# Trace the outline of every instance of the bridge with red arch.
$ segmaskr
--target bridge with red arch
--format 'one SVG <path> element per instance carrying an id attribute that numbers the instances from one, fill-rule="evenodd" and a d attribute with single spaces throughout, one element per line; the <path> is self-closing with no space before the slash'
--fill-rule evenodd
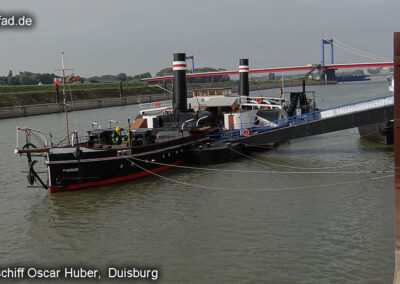
<path id="1" fill-rule="evenodd" d="M 310 71 L 314 69 L 324 69 L 328 70 L 345 69 L 360 69 L 365 68 L 394 67 L 393 62 L 369 62 L 367 63 L 358 63 L 336 64 L 332 64 L 323 66 L 319 65 L 314 65 L 310 64 L 305 66 L 276 67 L 268 68 L 254 69 L 250 69 L 249 72 L 254 74 L 261 73 L 283 72 L 304 71 Z M 188 78 L 205 77 L 225 75 L 239 75 L 238 69 L 233 71 L 220 71 L 197 73 L 189 73 L 185 76 Z M 165 76 L 161 77 L 143 79 L 148 82 L 152 82 L 169 80 L 173 80 L 173 76 Z"/>
<path id="2" fill-rule="evenodd" d="M 331 38 L 330 39 L 322 38 L 321 41 L 321 64 L 309 64 L 304 66 L 277 67 L 257 69 L 249 69 L 249 73 L 257 74 L 258 73 L 286 72 L 301 71 L 307 71 L 311 72 L 315 70 L 323 71 L 325 74 L 329 73 L 328 78 L 330 80 L 335 80 L 335 70 L 342 69 L 352 69 L 357 68 L 361 69 L 368 68 L 393 67 L 393 63 L 390 59 L 372 54 L 353 47 L 337 39 Z M 334 46 L 344 51 L 365 58 L 369 58 L 366 60 L 374 60 L 374 62 L 360 63 L 334 64 Z M 186 56 L 186 59 L 192 59 L 192 73 L 187 73 L 186 78 L 207 77 L 226 75 L 238 75 L 240 70 L 228 71 L 223 70 L 199 73 L 194 73 L 194 55 Z M 143 80 L 150 82 L 172 80 L 174 76 L 164 76 L 163 77 L 147 78 Z M 325 45 L 330 46 L 331 55 L 330 56 L 330 65 L 326 64 L 325 59 Z M 205 61 L 198 58 L 199 62 Z"/>

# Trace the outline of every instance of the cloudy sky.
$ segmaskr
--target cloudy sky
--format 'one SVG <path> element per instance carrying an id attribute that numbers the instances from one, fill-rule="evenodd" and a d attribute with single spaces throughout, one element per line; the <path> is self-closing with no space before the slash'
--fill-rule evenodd
<path id="1" fill-rule="evenodd" d="M 301 65 L 321 62 L 320 37 L 334 38 L 347 45 L 381 57 L 389 58 L 393 57 L 393 31 L 400 31 L 400 0 L 203 0 L 199 1 L 183 0 L 72 0 L 65 1 L 45 0 L 1 0 L 0 15 L 24 14 L 33 15 L 34 27 L 26 30 L 0 29 L 0 52 L 1 56 L 0 75 L 7 74 L 11 68 L 13 72 L 26 71 L 52 73 L 54 68 L 60 67 L 60 52 L 64 51 L 66 55 L 66 66 L 75 68 L 75 73 L 84 76 L 124 73 L 131 75 L 146 72 L 154 74 L 162 68 L 171 66 L 173 52 L 185 52 L 189 55 L 194 54 L 197 67 L 212 66 L 236 70 L 239 58 L 249 58 L 251 68 Z M 335 59 L 337 63 L 375 61 L 335 48 Z"/>

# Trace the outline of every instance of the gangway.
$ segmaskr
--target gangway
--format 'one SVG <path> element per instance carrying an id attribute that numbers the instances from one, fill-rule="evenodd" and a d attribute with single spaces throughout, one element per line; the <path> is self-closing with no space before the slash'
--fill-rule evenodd
<path id="1" fill-rule="evenodd" d="M 248 145 L 260 145 L 288 140 L 298 138 L 338 131 L 361 126 L 371 124 L 393 120 L 394 114 L 394 96 L 392 95 L 363 101 L 330 108 L 269 122 L 268 124 L 261 124 L 237 130 L 232 130 L 221 133 L 221 139 Z"/>

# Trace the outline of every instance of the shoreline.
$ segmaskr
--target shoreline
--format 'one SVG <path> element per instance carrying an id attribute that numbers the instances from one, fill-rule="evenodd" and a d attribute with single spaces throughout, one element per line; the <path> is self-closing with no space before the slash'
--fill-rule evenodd
<path id="1" fill-rule="evenodd" d="M 72 96 L 77 99 L 72 102 L 67 102 L 71 111 L 83 110 L 103 108 L 127 105 L 153 102 L 172 99 L 172 94 L 168 93 L 152 93 L 156 88 L 149 88 L 140 92 L 136 89 L 134 94 L 131 89 L 122 89 L 125 96 L 121 96 L 119 89 L 76 90 L 72 91 Z M 0 107 L 0 119 L 12 118 L 64 112 L 64 104 L 52 102 L 50 103 L 17 105 Z M 212 84 L 208 83 L 204 84 L 189 85 L 188 93 L 188 97 L 192 97 L 192 89 L 216 87 L 221 87 L 232 88 L 233 93 L 238 91 L 238 82 L 222 82 Z M 250 85 L 250 91 L 280 88 L 280 81 L 274 82 L 258 82 Z M 285 82 L 285 87 L 290 87 L 301 86 L 301 81 L 297 80 Z M 48 101 L 49 97 L 55 100 L 55 92 L 44 92 L 39 95 L 39 98 L 45 97 Z M 38 94 L 31 94 L 22 93 L 18 94 L 1 94 L 12 96 L 33 96 Z M 319 81 L 309 81 L 306 85 L 324 85 Z M 27 97 L 27 101 L 32 101 L 32 97 Z M 150 92 L 152 94 L 145 94 Z"/>
<path id="2" fill-rule="evenodd" d="M 136 104 L 152 102 L 164 100 L 172 99 L 172 94 L 153 94 L 155 95 L 133 96 L 125 97 L 96 99 L 86 100 L 79 100 L 72 103 L 68 102 L 69 111 L 73 111 L 104 108 L 119 106 Z M 39 104 L 19 106 L 4 107 L 0 108 L 0 119 L 4 119 L 37 115 L 56 113 L 60 113 L 64 112 L 64 105 L 61 103 L 51 103 L 49 104 Z"/>

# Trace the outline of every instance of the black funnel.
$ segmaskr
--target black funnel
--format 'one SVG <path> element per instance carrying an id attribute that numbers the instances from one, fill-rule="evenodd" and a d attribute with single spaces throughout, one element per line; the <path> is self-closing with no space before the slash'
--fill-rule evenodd
<path id="1" fill-rule="evenodd" d="M 174 112 L 185 112 L 187 109 L 187 98 L 186 75 L 186 53 L 175 53 L 174 56 L 173 66 L 174 80 L 174 87 L 173 104 L 173 108 Z"/>
<path id="2" fill-rule="evenodd" d="M 242 96 L 249 96 L 249 78 L 248 80 L 249 72 L 249 60 L 247 59 L 240 59 L 239 62 L 239 95 Z"/>

